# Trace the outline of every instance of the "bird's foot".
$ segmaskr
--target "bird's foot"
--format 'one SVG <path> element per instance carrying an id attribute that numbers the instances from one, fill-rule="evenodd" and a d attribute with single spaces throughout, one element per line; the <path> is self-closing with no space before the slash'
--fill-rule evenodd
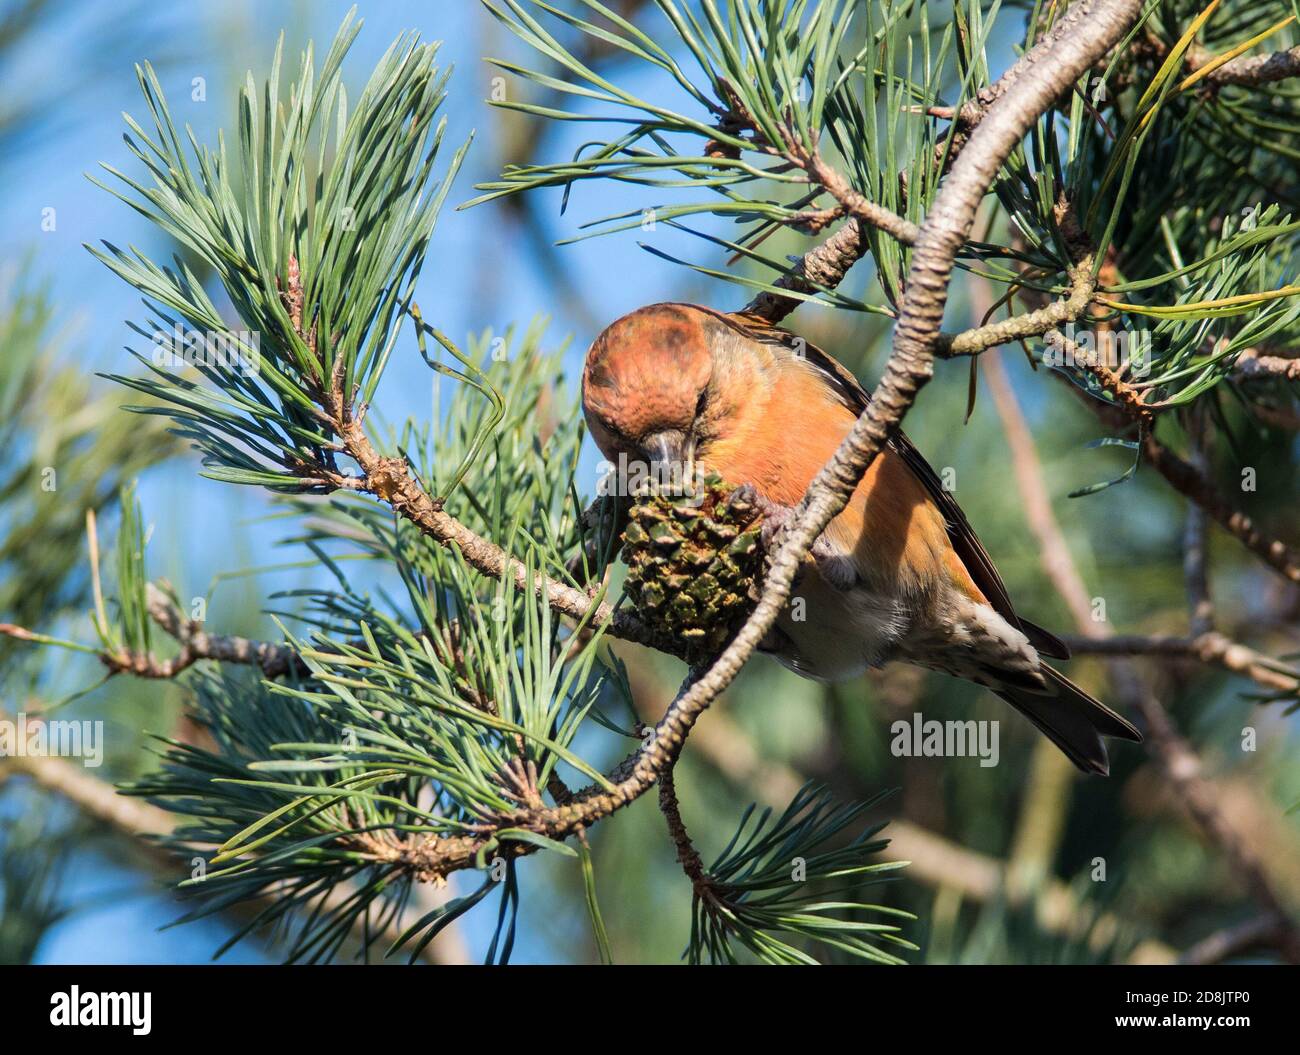
<path id="1" fill-rule="evenodd" d="M 744 509 L 747 507 L 761 513 L 765 503 L 753 484 L 743 484 L 733 490 L 726 500 L 728 507 Z"/>
<path id="2" fill-rule="evenodd" d="M 841 592 L 851 589 L 857 582 L 857 574 L 850 557 L 838 552 L 824 536 L 818 536 L 810 550 L 810 555 L 820 575 L 827 584 Z M 762 514 L 763 519 L 760 531 L 761 541 L 770 561 L 774 554 L 773 544 L 778 534 L 790 521 L 794 513 L 794 507 L 771 501 L 750 487 L 751 494 L 746 495 L 747 500 L 752 501 Z M 802 576 L 802 570 L 795 580 L 796 586 Z"/>

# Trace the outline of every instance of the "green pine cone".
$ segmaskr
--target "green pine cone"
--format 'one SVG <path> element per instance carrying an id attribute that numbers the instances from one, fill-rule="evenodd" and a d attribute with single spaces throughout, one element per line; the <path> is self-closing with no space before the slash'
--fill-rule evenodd
<path id="1" fill-rule="evenodd" d="M 623 538 L 622 558 L 628 568 L 626 588 L 641 617 L 658 630 L 684 643 L 689 661 L 695 661 L 716 653 L 745 620 L 755 605 L 763 567 L 763 554 L 760 542 L 761 517 L 748 499 L 712 473 L 693 496 L 671 496 L 647 489 L 637 496 Z"/>

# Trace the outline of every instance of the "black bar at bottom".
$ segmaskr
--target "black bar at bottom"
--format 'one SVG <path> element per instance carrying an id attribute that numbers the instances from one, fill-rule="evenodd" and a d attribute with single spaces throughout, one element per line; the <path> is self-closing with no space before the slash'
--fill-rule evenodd
<path id="1" fill-rule="evenodd" d="M 214 1041 L 263 1046 L 279 1038 L 392 1043 L 404 1038 L 431 1040 L 456 1023 L 458 1046 L 478 1032 L 489 1044 L 559 1028 L 570 1039 L 589 1026 L 640 1023 L 648 1040 L 664 1029 L 734 1041 L 751 1028 L 772 1040 L 772 1030 L 822 1044 L 834 1038 L 925 1042 L 939 1033 L 977 1041 L 1063 1037 L 1079 1042 L 1112 1036 L 1206 1038 L 1216 1045 L 1251 1036 L 1282 1036 L 1293 1020 L 1296 976 L 1284 971 L 1247 967 L 1176 968 L 982 967 L 832 968 L 833 980 L 811 972 L 739 969 L 641 979 L 626 971 L 574 968 L 516 967 L 517 980 L 475 975 L 472 968 L 89 967 L 59 966 L 6 969 L 0 977 L 6 1025 L 13 1037 L 33 1032 L 90 1040 L 109 1032 L 126 1043 Z"/>

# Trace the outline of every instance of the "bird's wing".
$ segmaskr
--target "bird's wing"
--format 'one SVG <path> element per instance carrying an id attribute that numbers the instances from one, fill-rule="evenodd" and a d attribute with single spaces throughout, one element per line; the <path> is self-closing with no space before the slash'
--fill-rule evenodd
<path id="1" fill-rule="evenodd" d="M 925 459 L 900 429 L 890 439 L 890 448 L 900 456 L 923 485 L 944 516 L 950 542 L 975 583 L 996 611 L 1012 624 L 1023 631 L 1037 650 L 1052 658 L 1067 659 L 1071 655 L 1067 645 L 1048 631 L 1018 616 L 999 573 L 957 502 Z M 855 416 L 860 415 L 869 403 L 869 395 L 851 372 L 826 352 L 784 330 L 749 316 L 730 316 L 729 322 L 752 338 L 782 345 L 819 370 L 838 397 Z"/>

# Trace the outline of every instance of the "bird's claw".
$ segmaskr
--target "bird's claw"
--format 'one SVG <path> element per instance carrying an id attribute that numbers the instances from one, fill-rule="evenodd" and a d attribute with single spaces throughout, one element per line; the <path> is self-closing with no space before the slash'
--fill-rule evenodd
<path id="1" fill-rule="evenodd" d="M 835 590 L 843 592 L 852 588 L 857 582 L 857 575 L 851 559 L 837 551 L 823 534 L 816 539 L 809 552 L 822 579 Z M 763 518 L 760 530 L 760 539 L 770 561 L 774 555 L 773 544 L 778 534 L 789 522 L 794 512 L 794 507 L 774 502 L 754 492 L 754 501 Z M 801 568 L 794 581 L 797 586 L 802 576 Z"/>
<path id="2" fill-rule="evenodd" d="M 738 504 L 751 506 L 761 511 L 764 505 L 764 501 L 759 494 L 755 486 L 751 484 L 743 484 L 733 490 L 727 500 L 728 504 L 733 506 Z"/>

